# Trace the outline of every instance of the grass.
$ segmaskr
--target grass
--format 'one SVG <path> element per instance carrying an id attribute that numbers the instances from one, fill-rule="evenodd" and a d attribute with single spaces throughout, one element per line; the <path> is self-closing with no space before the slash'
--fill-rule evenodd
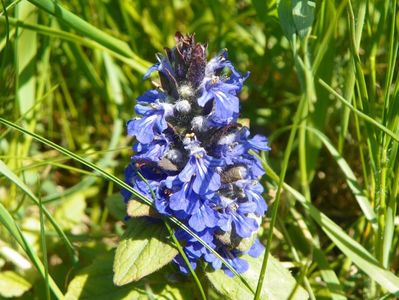
<path id="1" fill-rule="evenodd" d="M 172 46 L 175 31 L 195 32 L 198 41 L 208 41 L 210 55 L 225 47 L 229 50 L 229 57 L 241 71 L 250 70 L 251 74 L 241 95 L 242 118 L 250 120 L 252 132 L 269 135 L 272 152 L 260 156 L 267 172 L 263 180 L 270 209 L 262 224 L 261 240 L 268 246 L 254 297 L 259 296 L 270 253 L 288 266 L 299 284 L 306 289 L 311 299 L 389 299 L 399 292 L 399 244 L 398 225 L 399 161 L 398 157 L 399 125 L 398 34 L 397 1 L 317 1 L 315 8 L 307 1 L 237 1 L 112 1 L 52 1 L 48 0 L 10 1 L 2 0 L 0 7 L 0 230 L 0 278 L 6 278 L 18 298 L 63 298 L 64 294 L 72 295 L 75 288 L 74 278 L 84 278 L 88 266 L 102 274 L 92 262 L 112 251 L 123 231 L 123 225 L 106 199 L 119 191 L 124 168 L 129 161 L 131 140 L 125 136 L 124 123 L 132 117 L 135 98 L 151 86 L 141 77 L 164 45 Z M 181 285 L 154 277 L 142 287 L 120 288 L 113 298 L 118 299 L 140 295 L 146 297 L 185 298 L 189 296 L 215 298 L 215 293 L 206 289 L 206 279 L 194 273 L 194 277 L 183 278 Z M 21 268 L 21 257 L 3 255 L 9 247 L 33 263 L 29 269 Z M 104 282 L 112 282 L 112 274 L 104 272 Z M 6 291 L 0 287 L 0 297 L 9 297 Z M 2 277 L 11 271 L 14 277 Z M 170 225 L 177 220 L 164 220 Z M 23 279 L 31 285 L 19 284 Z"/>

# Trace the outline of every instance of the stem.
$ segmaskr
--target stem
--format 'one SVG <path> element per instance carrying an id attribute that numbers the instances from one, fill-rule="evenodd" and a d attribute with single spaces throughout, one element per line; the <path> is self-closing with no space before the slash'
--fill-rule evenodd
<path id="1" fill-rule="evenodd" d="M 305 105 L 305 97 L 302 97 L 300 102 L 296 113 L 294 119 L 294 123 L 288 140 L 287 147 L 285 152 L 279 179 L 278 183 L 278 187 L 274 204 L 273 203 L 272 214 L 268 234 L 266 248 L 263 260 L 260 274 L 254 299 L 256 300 L 260 299 L 261 292 L 264 280 L 267 267 L 268 259 L 270 253 L 271 247 L 271 243 L 273 236 L 273 229 L 276 222 L 279 204 L 280 202 L 282 189 L 285 177 L 292 148 L 296 133 L 301 122 L 301 118 Z"/>

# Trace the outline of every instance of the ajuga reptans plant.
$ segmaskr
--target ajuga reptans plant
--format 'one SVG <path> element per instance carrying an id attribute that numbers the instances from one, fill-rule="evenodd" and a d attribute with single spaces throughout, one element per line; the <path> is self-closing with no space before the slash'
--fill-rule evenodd
<path id="1" fill-rule="evenodd" d="M 237 96 L 249 74 L 241 75 L 227 58 L 227 50 L 223 51 L 207 62 L 206 57 L 207 45 L 195 43 L 194 36 L 176 33 L 176 46 L 172 49 L 165 48 L 166 55 L 157 55 L 158 62 L 149 69 L 144 78 L 149 77 L 151 73 L 157 71 L 160 79 L 160 85 L 137 98 L 135 111 L 138 116 L 127 123 L 128 134 L 136 137 L 130 165 L 126 169 L 126 182 L 154 201 L 157 212 L 162 215 L 176 217 L 187 225 L 239 272 L 243 272 L 249 268 L 247 262 L 239 256 L 243 254 L 258 256 L 262 253 L 263 247 L 256 237 L 261 217 L 265 214 L 267 206 L 261 195 L 263 188 L 259 182 L 260 177 L 264 174 L 260 161 L 250 154 L 249 151 L 269 150 L 266 137 L 258 135 L 250 137 L 249 129 L 236 122 L 239 115 L 239 100 Z M 214 269 L 224 268 L 227 274 L 232 273 L 222 265 L 220 260 L 200 243 L 181 229 L 175 233 L 184 246 L 184 250 L 194 269 L 200 257 L 211 264 Z M 178 256 L 173 259 L 183 273 L 189 271 L 182 257 Z M 130 201 L 130 193 L 123 191 L 126 202 Z"/>

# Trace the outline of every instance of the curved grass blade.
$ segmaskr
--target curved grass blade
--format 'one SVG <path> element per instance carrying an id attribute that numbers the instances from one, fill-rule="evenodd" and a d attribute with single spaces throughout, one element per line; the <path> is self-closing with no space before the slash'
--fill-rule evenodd
<path id="1" fill-rule="evenodd" d="M 107 51 L 137 71 L 143 74 L 147 71 L 148 68 L 151 64 L 143 59 L 139 58 L 138 56 L 134 57 L 127 57 L 95 41 L 84 38 L 75 34 L 56 29 L 46 26 L 38 24 L 30 24 L 14 18 L 8 17 L 9 24 L 15 26 L 30 30 L 36 31 L 38 33 L 63 39 L 71 42 L 78 43 L 87 47 L 95 49 L 99 49 L 103 51 Z M 5 17 L 0 17 L 0 22 L 4 22 L 6 21 Z"/>
<path id="2" fill-rule="evenodd" d="M 2 174 L 19 187 L 28 197 L 32 199 L 32 200 L 36 205 L 40 206 L 40 201 L 32 192 L 26 184 L 22 182 L 16 174 L 15 175 L 1 159 L 0 161 L 0 174 Z M 74 250 L 73 246 L 63 231 L 55 220 L 45 207 L 43 206 L 43 212 L 50 222 L 60 237 L 67 247 L 67 250 L 71 257 L 74 263 L 78 261 L 78 259 Z"/>
<path id="3" fill-rule="evenodd" d="M 54 16 L 61 22 L 85 36 L 114 51 L 124 56 L 133 58 L 137 56 L 129 47 L 126 43 L 106 33 L 92 25 L 63 7 L 54 1 L 48 0 L 27 0 L 31 3 L 41 9 Z"/>
<path id="4" fill-rule="evenodd" d="M 51 299 L 50 295 L 49 282 L 49 273 L 48 268 L 47 249 L 45 233 L 45 226 L 44 221 L 45 223 L 44 214 L 44 207 L 42 203 L 41 197 L 39 197 L 39 205 L 40 225 L 40 236 L 41 246 L 43 254 L 43 262 L 45 273 L 45 284 L 46 298 L 47 300 Z"/>
<path id="5" fill-rule="evenodd" d="M 132 195 L 146 204 L 152 206 L 152 201 L 137 191 L 129 185 L 114 175 L 107 172 L 93 163 L 88 161 L 80 156 L 68 150 L 41 136 L 27 130 L 5 119 L 0 117 L 0 123 L 32 137 L 40 142 L 45 144 L 50 147 L 55 149 L 61 153 L 79 162 L 97 172 L 104 177 L 118 185 L 118 186 L 127 190 L 132 193 Z M 183 223 L 174 217 L 163 218 L 165 222 L 171 221 L 192 236 L 220 260 L 235 276 L 239 277 L 246 287 L 253 293 L 255 293 L 249 284 L 231 265 L 212 248 L 205 242 L 195 233 Z"/>
<path id="6" fill-rule="evenodd" d="M 24 237 L 21 231 L 9 213 L 4 206 L 0 202 L 0 222 L 9 232 L 23 249 L 37 269 L 43 278 L 46 278 L 45 274 L 44 267 L 42 263 L 32 248 Z M 59 299 L 63 299 L 64 297 L 62 293 L 51 276 L 48 276 L 49 285 L 55 296 Z"/>
<path id="7" fill-rule="evenodd" d="M 325 82 L 321 79 L 318 79 L 319 83 L 338 99 L 351 110 L 361 118 L 365 121 L 373 125 L 381 130 L 397 142 L 399 142 L 399 136 L 397 135 L 389 129 L 382 125 L 366 114 L 356 109 L 356 108 L 340 95 L 331 87 Z"/>
<path id="8" fill-rule="evenodd" d="M 305 197 L 299 192 L 284 182 L 283 187 L 307 210 L 309 214 L 316 222 L 326 234 L 342 252 L 358 266 L 358 267 L 392 294 L 399 293 L 399 278 L 389 271 L 383 268 L 379 263 L 376 258 L 371 255 L 363 246 L 353 239 L 339 226 L 321 212 L 314 206 L 306 201 Z M 275 182 L 279 182 L 280 178 L 279 177 L 268 164 L 265 160 L 258 156 L 261 160 L 268 176 Z"/>
<path id="9" fill-rule="evenodd" d="M 355 175 L 350 167 L 344 158 L 340 154 L 332 144 L 326 135 L 314 128 L 304 127 L 311 132 L 319 138 L 333 157 L 341 169 L 345 176 L 346 181 L 348 185 L 356 199 L 359 205 L 367 220 L 369 220 L 374 229 L 377 230 L 377 218 L 372 207 L 369 202 L 357 180 Z"/>

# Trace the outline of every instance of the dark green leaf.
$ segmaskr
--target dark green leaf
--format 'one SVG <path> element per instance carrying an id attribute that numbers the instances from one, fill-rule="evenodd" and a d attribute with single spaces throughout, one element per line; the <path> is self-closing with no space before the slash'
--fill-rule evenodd
<path id="1" fill-rule="evenodd" d="M 316 5 L 314 1 L 302 0 L 292 0 L 292 13 L 293 19 L 297 32 L 302 39 L 306 37 L 310 32 L 313 23 L 314 17 L 314 11 Z"/>
<path id="2" fill-rule="evenodd" d="M 119 192 L 114 194 L 110 195 L 105 199 L 106 208 L 107 207 L 109 211 L 112 216 L 119 220 L 123 220 L 125 218 L 126 214 L 126 205 L 122 196 Z"/>
<path id="3" fill-rule="evenodd" d="M 292 4 L 291 0 L 281 0 L 278 5 L 278 15 L 280 20 L 280 24 L 287 38 L 291 41 L 293 40 L 296 33 L 296 28 L 293 17 L 292 12 Z"/>

